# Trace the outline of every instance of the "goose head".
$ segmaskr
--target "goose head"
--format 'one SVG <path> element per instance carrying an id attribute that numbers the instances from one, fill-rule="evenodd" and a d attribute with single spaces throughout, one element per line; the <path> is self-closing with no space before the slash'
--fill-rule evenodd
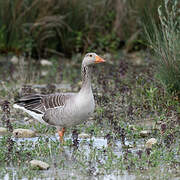
<path id="1" fill-rule="evenodd" d="M 84 58 L 83 61 L 83 65 L 86 66 L 87 66 L 99 63 L 105 62 L 106 61 L 95 53 L 87 53 Z"/>

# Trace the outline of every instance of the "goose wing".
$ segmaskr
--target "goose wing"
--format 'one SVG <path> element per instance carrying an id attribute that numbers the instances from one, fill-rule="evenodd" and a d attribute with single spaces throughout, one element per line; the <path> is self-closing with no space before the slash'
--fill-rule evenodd
<path id="1" fill-rule="evenodd" d="M 51 108 L 52 109 L 57 107 L 61 107 L 65 105 L 67 100 L 73 96 L 75 94 L 73 93 L 58 93 L 56 94 L 45 95 L 39 94 L 28 95 L 21 98 L 17 101 L 14 103 L 17 105 L 23 107 L 28 110 L 32 111 L 38 114 L 44 114 L 47 110 Z"/>

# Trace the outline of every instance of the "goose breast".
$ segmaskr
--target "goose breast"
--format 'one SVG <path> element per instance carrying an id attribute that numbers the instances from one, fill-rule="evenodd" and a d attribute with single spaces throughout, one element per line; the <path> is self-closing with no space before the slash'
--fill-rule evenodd
<path id="1" fill-rule="evenodd" d="M 52 109 L 48 109 L 45 113 L 43 117 L 43 120 L 48 123 L 52 125 L 54 125 L 62 127 L 70 127 L 79 124 L 84 121 L 88 119 L 88 118 L 93 112 L 95 107 L 93 95 L 83 96 L 85 95 L 78 95 L 74 96 L 68 100 L 64 106 L 57 107 Z"/>

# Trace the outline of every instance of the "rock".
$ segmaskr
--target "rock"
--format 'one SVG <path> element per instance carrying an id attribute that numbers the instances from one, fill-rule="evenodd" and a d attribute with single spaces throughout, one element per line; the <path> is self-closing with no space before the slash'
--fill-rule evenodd
<path id="1" fill-rule="evenodd" d="M 45 162 L 38 160 L 32 160 L 28 163 L 30 163 L 31 167 L 36 169 L 37 168 L 41 170 L 45 170 L 49 169 L 50 166 L 48 166 L 50 165 Z"/>
<path id="2" fill-rule="evenodd" d="M 14 64 L 18 64 L 19 60 L 17 56 L 13 56 L 10 60 L 11 63 Z"/>
<path id="3" fill-rule="evenodd" d="M 88 134 L 82 133 L 77 136 L 80 138 L 85 139 L 90 138 L 90 135 Z"/>
<path id="4" fill-rule="evenodd" d="M 27 121 L 31 118 L 28 117 L 24 117 L 24 121 Z"/>
<path id="5" fill-rule="evenodd" d="M 0 136 L 8 134 L 8 132 L 6 128 L 2 127 L 0 127 Z"/>
<path id="6" fill-rule="evenodd" d="M 48 75 L 48 71 L 41 71 L 41 76 L 47 76 Z"/>
<path id="7" fill-rule="evenodd" d="M 157 143 L 157 140 L 155 138 L 151 138 L 146 142 L 146 146 L 145 144 L 146 148 L 152 148 L 152 144 L 153 145 Z"/>
<path id="8" fill-rule="evenodd" d="M 93 121 L 95 119 L 91 116 L 87 119 L 89 119 L 89 121 Z"/>
<path id="9" fill-rule="evenodd" d="M 13 135 L 18 138 L 29 138 L 37 136 L 35 135 L 37 134 L 33 131 L 28 129 L 24 129 L 18 128 L 20 129 L 16 129 L 13 131 Z"/>
<path id="10" fill-rule="evenodd" d="M 52 62 L 45 59 L 42 59 L 40 62 L 42 66 L 52 66 Z"/>
<path id="11" fill-rule="evenodd" d="M 129 125 L 130 130 L 137 131 L 137 128 L 133 125 Z"/>
<path id="12" fill-rule="evenodd" d="M 142 137 L 146 137 L 151 133 L 149 131 L 145 130 L 144 130 L 140 132 L 140 136 Z"/>

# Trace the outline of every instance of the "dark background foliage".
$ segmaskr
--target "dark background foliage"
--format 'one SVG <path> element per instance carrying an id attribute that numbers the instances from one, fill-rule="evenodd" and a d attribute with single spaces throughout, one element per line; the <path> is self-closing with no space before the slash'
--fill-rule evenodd
<path id="1" fill-rule="evenodd" d="M 149 14 L 157 18 L 157 7 L 161 4 L 162 0 L 152 0 L 151 3 L 141 0 L 130 0 L 128 1 L 116 0 L 42 0 L 2 0 L 0 3 L 0 53 L 7 53 L 12 52 L 18 54 L 29 53 L 37 57 L 48 56 L 54 54 L 62 54 L 70 57 L 73 53 L 91 51 L 113 52 L 126 45 L 128 51 L 138 47 L 144 39 L 142 34 L 142 26 L 145 10 L 148 9 L 148 14 Z"/>

